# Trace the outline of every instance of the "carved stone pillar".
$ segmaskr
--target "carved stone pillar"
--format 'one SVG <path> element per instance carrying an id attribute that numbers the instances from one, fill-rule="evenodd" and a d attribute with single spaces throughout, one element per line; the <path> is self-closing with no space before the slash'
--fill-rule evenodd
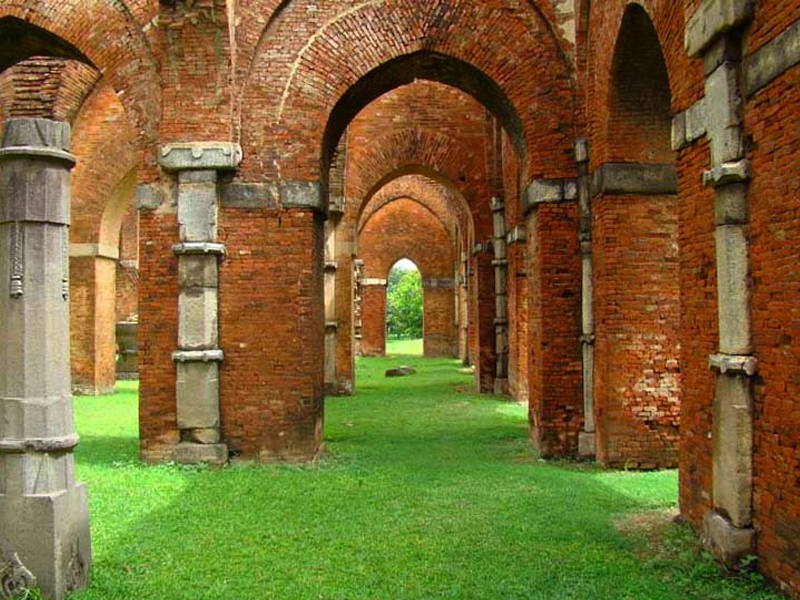
<path id="1" fill-rule="evenodd" d="M 582 369 L 584 412 L 584 428 L 579 434 L 579 456 L 588 458 L 596 455 L 596 444 L 594 402 L 594 364 L 595 336 L 593 282 L 591 201 L 589 185 L 589 152 L 587 139 L 579 139 L 576 144 L 576 161 L 578 169 L 578 195 L 580 219 L 580 229 L 579 234 L 582 265 L 581 339 L 582 357 Z"/>
<path id="2" fill-rule="evenodd" d="M 73 451 L 79 440 L 74 430 L 71 389 L 69 321 L 69 276 L 70 171 L 75 161 L 70 152 L 70 127 L 66 124 L 43 119 L 12 119 L 5 124 L 0 160 L 0 348 L 0 596 L 38 584 L 48 597 L 57 600 L 86 584 L 91 563 L 91 546 L 86 486 L 75 482 Z"/>
<path id="3" fill-rule="evenodd" d="M 506 246 L 505 204 L 502 199 L 492 198 L 491 205 L 493 217 L 493 240 L 494 258 L 492 262 L 495 272 L 495 354 L 496 366 L 494 384 L 494 394 L 509 394 L 508 381 L 509 340 L 508 329 L 509 325 L 508 312 L 508 262 Z"/>
<path id="4" fill-rule="evenodd" d="M 753 464 L 753 379 L 757 371 L 757 361 L 754 357 L 750 314 L 748 218 L 747 196 L 750 166 L 746 157 L 743 133 L 743 99 L 741 69 L 742 43 L 741 30 L 752 18 L 753 4 L 745 0 L 706 0 L 687 23 L 686 46 L 689 55 L 704 59 L 705 83 L 706 131 L 710 141 L 711 167 L 704 175 L 704 182 L 715 189 L 715 208 L 719 353 L 710 357 L 710 365 L 716 372 L 716 392 L 713 405 L 713 510 L 704 516 L 704 533 L 707 545 L 719 558 L 732 565 L 755 550 L 755 531 L 752 526 Z"/>
<path id="5" fill-rule="evenodd" d="M 177 418 L 181 439 L 174 449 L 174 461 L 184 463 L 225 463 L 228 458 L 227 446 L 220 443 L 219 366 L 225 356 L 219 346 L 218 321 L 219 305 L 219 262 L 225 251 L 224 245 L 217 242 L 218 206 L 217 171 L 235 170 L 241 161 L 241 151 L 237 145 L 228 143 L 201 142 L 163 146 L 159 158 L 162 169 L 178 173 L 178 203 L 179 242 L 172 248 L 178 259 L 179 283 L 180 287 L 178 349 L 172 354 L 176 365 L 176 390 Z"/>
<path id="6" fill-rule="evenodd" d="M 324 293 L 325 315 L 325 354 L 324 377 L 326 395 L 336 395 L 338 391 L 337 372 L 337 346 L 338 324 L 336 312 L 336 283 L 338 266 L 335 260 L 336 254 L 336 225 L 330 215 L 324 226 L 325 242 Z"/>

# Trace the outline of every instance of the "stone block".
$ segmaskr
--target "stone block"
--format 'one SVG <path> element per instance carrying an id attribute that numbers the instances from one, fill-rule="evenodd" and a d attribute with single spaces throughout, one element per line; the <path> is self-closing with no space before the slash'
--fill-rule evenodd
<path id="1" fill-rule="evenodd" d="M 224 444 L 199 444 L 188 442 L 181 442 L 174 447 L 173 454 L 173 460 L 178 463 L 185 464 L 199 464 L 222 465 L 228 463 L 228 447 Z"/>
<path id="2" fill-rule="evenodd" d="M 596 434 L 593 432 L 579 432 L 578 439 L 578 451 L 579 457 L 586 459 L 593 458 L 596 456 Z"/>
<path id="3" fill-rule="evenodd" d="M 800 63 L 800 19 L 791 25 L 784 31 L 746 58 L 744 65 L 744 85 L 746 96 L 751 96 L 792 67 Z"/>
<path id="4" fill-rule="evenodd" d="M 701 55 L 706 48 L 720 36 L 744 23 L 752 17 L 752 0 L 705 0 L 686 23 L 685 48 L 690 56 L 697 57 Z"/>
<path id="5" fill-rule="evenodd" d="M 192 362 L 177 362 L 177 424 L 180 429 L 196 429 L 219 428 L 220 424 L 219 409 L 219 378 L 218 363 L 214 361 L 204 362 Z"/>
<path id="6" fill-rule="evenodd" d="M 238 144 L 227 142 L 189 142 L 168 144 L 161 147 L 158 154 L 159 163 L 164 170 L 171 171 L 196 170 L 236 170 L 241 162 L 242 158 L 242 150 Z"/>
<path id="7" fill-rule="evenodd" d="M 220 186 L 220 201 L 222 206 L 226 208 L 257 209 L 272 209 L 277 208 L 280 194 L 278 184 L 273 182 L 265 183 L 243 183 L 235 182 L 226 184 Z"/>
<path id="8" fill-rule="evenodd" d="M 713 414 L 713 492 L 714 506 L 729 519 L 734 526 L 741 528 L 749 527 L 752 522 L 752 456 L 753 448 L 752 381 L 748 376 L 729 372 L 717 375 Z"/>
<path id="9" fill-rule="evenodd" d="M 532 181 L 527 187 L 521 197 L 522 211 L 525 215 L 537 205 L 543 203 L 550 203 L 576 200 L 578 196 L 578 191 L 577 180 L 573 179 L 542 179 Z"/>
<path id="10" fill-rule="evenodd" d="M 707 115 L 707 132 L 710 138 L 710 145 L 712 165 L 717 166 L 725 163 L 739 161 L 744 155 L 744 151 L 741 132 L 742 108 L 742 101 L 739 90 L 738 74 L 737 65 L 729 63 L 723 63 L 706 77 L 705 84 Z"/>
<path id="11" fill-rule="evenodd" d="M 136 209 L 140 211 L 147 210 L 156 210 L 166 201 L 166 197 L 159 185 L 152 184 L 142 184 L 137 187 L 135 203 Z"/>
<path id="12" fill-rule="evenodd" d="M 677 193 L 677 170 L 674 165 L 662 164 L 606 163 L 596 170 L 592 175 L 591 188 L 592 197 L 603 194 L 612 194 L 661 195 Z"/>
<path id="13" fill-rule="evenodd" d="M 33 147 L 50 148 L 69 152 L 71 145 L 71 128 L 69 123 L 41 118 L 11 118 L 4 124 L 2 146 L 6 148 L 15 147 Z"/>
<path id="14" fill-rule="evenodd" d="M 319 182 L 285 181 L 280 182 L 280 198 L 281 206 L 285 208 L 301 208 L 323 211 L 321 188 Z"/>
<path id="15" fill-rule="evenodd" d="M 218 290 L 214 288 L 193 288 L 181 290 L 179 298 L 179 331 L 178 342 L 180 347 L 187 350 L 210 349 L 218 346 Z"/>
<path id="16" fill-rule="evenodd" d="M 754 554 L 756 550 L 756 534 L 753 528 L 740 528 L 736 527 L 716 511 L 710 511 L 703 517 L 703 534 L 704 542 L 708 550 L 729 568 L 735 568 L 741 565 L 741 561 L 748 556 Z"/>
<path id="17" fill-rule="evenodd" d="M 727 185 L 717 188 L 715 194 L 715 224 L 719 226 L 722 225 L 742 225 L 746 223 L 748 218 L 748 210 L 747 187 L 745 183 Z"/>
<path id="18" fill-rule="evenodd" d="M 183 255 L 179 256 L 178 264 L 179 268 L 179 282 L 181 289 L 200 288 L 218 288 L 218 259 L 217 255 L 210 254 L 208 255 Z"/>
<path id="19" fill-rule="evenodd" d="M 68 225 L 70 221 L 70 177 L 69 168 L 74 162 L 57 162 L 46 160 L 38 160 L 26 149 L 10 150 L 3 147 L 0 151 L 0 198 L 0 223 L 22 221 Z"/>
<path id="20" fill-rule="evenodd" d="M 19 567 L 28 570 L 48 599 L 61 600 L 70 592 L 80 590 L 87 585 L 91 573 L 92 556 L 87 493 L 83 483 L 67 489 L 49 493 L 18 497 L 0 494 L 0 570 L 16 558 Z"/>
<path id="21" fill-rule="evenodd" d="M 720 349 L 723 354 L 740 355 L 751 354 L 753 350 L 751 338 L 751 319 L 749 305 L 748 275 L 749 271 L 747 238 L 743 227 L 738 225 L 725 225 L 716 227 L 717 279 L 717 290 Z"/>
<path id="22" fill-rule="evenodd" d="M 178 195 L 178 206 L 179 238 L 181 242 L 213 242 L 217 236 L 217 228 L 218 218 L 216 182 L 200 182 L 198 183 L 180 183 Z"/>
<path id="23" fill-rule="evenodd" d="M 219 443 L 220 439 L 220 434 L 218 428 L 197 428 L 195 429 L 187 429 L 181 431 L 181 435 L 182 441 L 190 443 L 210 445 Z"/>

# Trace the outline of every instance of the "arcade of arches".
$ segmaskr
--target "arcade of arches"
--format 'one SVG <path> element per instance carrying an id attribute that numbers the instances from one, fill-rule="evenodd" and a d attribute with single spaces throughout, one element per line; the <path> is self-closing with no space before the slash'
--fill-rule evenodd
<path id="1" fill-rule="evenodd" d="M 142 460 L 223 463 L 232 456 L 263 461 L 312 460 L 322 448 L 324 397 L 353 393 L 355 356 L 384 352 L 386 279 L 391 265 L 404 256 L 418 264 L 423 278 L 425 354 L 456 357 L 475 367 L 475 387 L 529 403 L 531 443 L 546 457 L 594 457 L 607 467 L 679 468 L 681 513 L 718 557 L 731 564 L 754 553 L 764 574 L 791 593 L 800 594 L 800 271 L 796 261 L 800 231 L 800 127 L 800 1 L 656 0 L 363 0 L 121 0 L 94 3 L 0 0 L 0 286 L 0 564 L 22 561 L 14 576 L 34 578 L 55 599 L 83 585 L 91 560 L 86 489 L 73 478 L 72 392 L 105 393 L 119 376 L 140 376 L 140 451 Z"/>

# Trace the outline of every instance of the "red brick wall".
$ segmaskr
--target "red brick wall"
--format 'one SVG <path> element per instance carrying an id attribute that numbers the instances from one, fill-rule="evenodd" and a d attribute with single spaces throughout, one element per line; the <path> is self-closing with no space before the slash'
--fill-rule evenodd
<path id="1" fill-rule="evenodd" d="M 542 204 L 530 213 L 527 224 L 527 257 L 529 345 L 529 413 L 532 440 L 543 456 L 573 455 L 577 453 L 577 438 L 583 422 L 583 406 L 581 376 L 580 329 L 580 292 L 575 282 L 580 280 L 580 260 L 578 254 L 578 212 L 576 203 Z"/>
<path id="2" fill-rule="evenodd" d="M 679 302 L 676 198 L 669 196 L 626 196 L 601 196 L 593 198 L 593 247 L 596 332 L 594 397 L 597 422 L 597 458 L 606 465 L 647 468 L 677 466 L 678 432 L 680 413 L 680 373 L 678 334 Z"/>
<path id="3" fill-rule="evenodd" d="M 359 235 L 359 257 L 364 261 L 363 276 L 369 279 L 388 279 L 389 271 L 399 259 L 408 258 L 416 264 L 424 281 L 428 278 L 453 280 L 455 265 L 455 241 L 448 233 L 442 220 L 425 205 L 410 198 L 401 198 L 382 206 L 365 224 Z M 455 288 L 435 289 L 425 287 L 423 291 L 423 343 L 425 356 L 455 356 L 457 336 L 455 324 Z M 362 299 L 362 353 L 380 353 L 385 343 L 385 291 L 381 286 L 367 286 L 369 298 Z M 375 298 L 380 292 L 384 294 L 383 301 Z"/>
<path id="4" fill-rule="evenodd" d="M 752 136 L 749 155 L 755 175 L 749 192 L 753 329 L 755 353 L 759 361 L 759 375 L 755 385 L 754 490 L 755 526 L 759 532 L 758 545 L 761 568 L 784 587 L 800 596 L 800 380 L 797 367 L 800 354 L 800 279 L 797 266 L 797 252 L 800 234 L 800 131 L 797 126 L 800 95 L 800 67 L 795 66 L 750 99 L 745 108 L 746 134 Z M 766 37 L 773 37 L 793 19 L 800 18 L 800 9 L 785 2 L 759 6 L 749 40 L 750 48 Z"/>
<path id="5" fill-rule="evenodd" d="M 225 357 L 220 373 L 222 437 L 232 451 L 244 458 L 257 458 L 264 461 L 310 459 L 318 453 L 322 442 L 324 333 L 323 281 L 323 228 L 320 218 L 309 211 L 240 210 L 224 209 L 221 215 L 220 240 L 226 244 L 227 256 L 220 268 L 220 338 Z"/>
<path id="6" fill-rule="evenodd" d="M 379 285 L 361 286 L 362 335 L 361 344 L 361 355 L 369 357 L 384 356 L 386 352 L 386 287 Z"/>

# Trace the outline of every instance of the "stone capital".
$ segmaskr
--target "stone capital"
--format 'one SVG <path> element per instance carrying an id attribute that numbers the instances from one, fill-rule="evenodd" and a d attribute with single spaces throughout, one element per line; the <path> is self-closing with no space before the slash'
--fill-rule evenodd
<path id="1" fill-rule="evenodd" d="M 172 143 L 161 146 L 158 152 L 158 162 L 163 169 L 169 171 L 200 170 L 236 170 L 240 165 L 242 158 L 242 151 L 239 144 L 228 142 L 188 142 L 184 143 Z"/>

